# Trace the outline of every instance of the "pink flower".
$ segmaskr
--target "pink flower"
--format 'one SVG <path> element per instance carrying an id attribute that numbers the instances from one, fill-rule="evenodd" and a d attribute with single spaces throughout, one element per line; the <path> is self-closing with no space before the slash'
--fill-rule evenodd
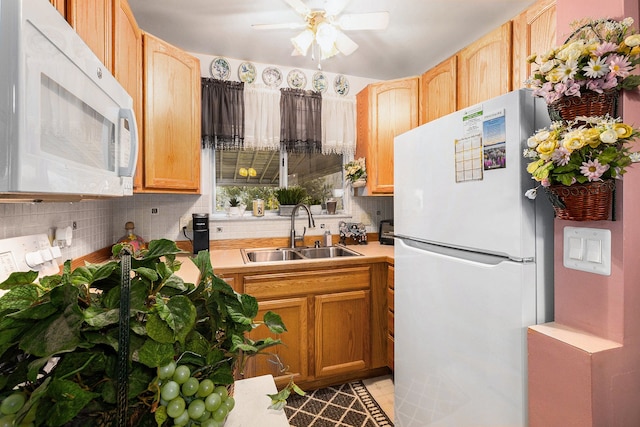
<path id="1" fill-rule="evenodd" d="M 551 183 L 549 179 L 547 178 L 543 179 L 540 182 L 543 187 L 550 187 Z"/>
<path id="2" fill-rule="evenodd" d="M 580 85 L 574 81 L 572 80 L 568 80 L 566 84 L 567 85 L 567 89 L 565 91 L 565 95 L 568 96 L 580 96 Z"/>
<path id="3" fill-rule="evenodd" d="M 593 55 L 597 57 L 601 57 L 607 53 L 616 51 L 618 46 L 614 43 L 609 42 L 605 42 L 600 45 L 594 50 Z"/>
<path id="4" fill-rule="evenodd" d="M 617 78 L 611 73 L 604 78 L 604 81 L 602 85 L 602 90 L 606 90 L 610 89 L 615 88 L 618 84 Z"/>
<path id="5" fill-rule="evenodd" d="M 589 181 L 601 181 L 600 177 L 609 169 L 609 165 L 603 165 L 599 163 L 598 159 L 593 160 L 589 160 L 588 162 L 583 162 L 580 168 L 580 172 L 587 177 Z"/>
<path id="6" fill-rule="evenodd" d="M 604 79 L 591 79 L 593 80 L 588 80 L 586 84 L 586 89 L 593 91 L 597 93 L 603 93 L 603 91 L 602 87 L 604 83 Z"/>
<path id="7" fill-rule="evenodd" d="M 611 55 L 606 61 L 608 65 L 610 70 L 610 74 L 617 77 L 623 78 L 627 77 L 632 69 L 631 63 L 629 61 L 627 57 L 620 55 Z"/>
<path id="8" fill-rule="evenodd" d="M 559 148 L 555 150 L 552 154 L 551 158 L 553 162 L 554 163 L 560 166 L 563 166 L 569 163 L 571 153 L 564 147 L 559 147 Z"/>

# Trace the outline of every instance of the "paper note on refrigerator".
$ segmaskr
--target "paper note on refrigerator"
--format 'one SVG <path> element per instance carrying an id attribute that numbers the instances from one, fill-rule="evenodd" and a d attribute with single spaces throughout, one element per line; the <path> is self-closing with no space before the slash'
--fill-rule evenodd
<path id="1" fill-rule="evenodd" d="M 461 182 L 475 180 L 480 180 L 483 178 L 482 159 L 482 139 L 480 135 L 475 135 L 455 140 L 455 169 L 456 183 Z"/>

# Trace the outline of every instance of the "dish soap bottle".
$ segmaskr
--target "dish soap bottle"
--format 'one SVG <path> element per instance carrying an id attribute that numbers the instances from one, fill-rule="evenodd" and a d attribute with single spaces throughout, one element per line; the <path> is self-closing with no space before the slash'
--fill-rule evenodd
<path id="1" fill-rule="evenodd" d="M 126 235 L 119 239 L 117 243 L 124 243 L 130 245 L 133 251 L 133 255 L 138 255 L 142 249 L 143 250 L 147 248 L 147 244 L 143 238 L 139 236 L 134 233 L 134 229 L 135 227 L 133 222 L 129 221 L 125 224 Z"/>
<path id="2" fill-rule="evenodd" d="M 324 245 L 325 247 L 329 247 L 332 246 L 332 236 L 330 232 L 331 231 L 327 229 L 324 234 Z"/>

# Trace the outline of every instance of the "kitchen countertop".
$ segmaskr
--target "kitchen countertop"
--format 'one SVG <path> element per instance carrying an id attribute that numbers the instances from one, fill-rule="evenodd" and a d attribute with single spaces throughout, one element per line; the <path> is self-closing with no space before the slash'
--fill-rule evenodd
<path id="1" fill-rule="evenodd" d="M 302 260 L 244 263 L 240 249 L 223 249 L 210 251 L 211 261 L 215 273 L 219 275 L 225 275 L 239 273 L 275 271 L 301 267 L 320 267 L 344 265 L 348 265 L 358 262 L 387 262 L 393 264 L 394 256 L 394 245 L 382 245 L 378 242 L 370 242 L 365 245 L 348 245 L 347 247 L 363 255 L 361 256 Z M 183 263 L 177 274 L 187 282 L 194 283 L 198 280 L 199 272 L 195 264 L 188 259 L 194 254 L 181 254 L 176 257 Z"/>

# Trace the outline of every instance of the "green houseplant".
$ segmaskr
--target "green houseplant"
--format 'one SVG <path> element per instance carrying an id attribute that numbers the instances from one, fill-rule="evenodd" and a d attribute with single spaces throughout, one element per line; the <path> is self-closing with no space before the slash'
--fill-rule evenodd
<path id="1" fill-rule="evenodd" d="M 305 201 L 307 197 L 307 193 L 305 189 L 299 186 L 293 186 L 289 187 L 282 187 L 275 190 L 275 194 L 277 199 L 280 206 L 280 215 L 291 215 L 294 206 Z"/>
<path id="2" fill-rule="evenodd" d="M 65 262 L 63 274 L 37 279 L 37 272 L 13 273 L 0 287 L 7 291 L 0 299 L 0 399 L 7 400 L 8 396 L 21 395 L 22 403 L 5 421 L 17 424 L 26 420 L 35 426 L 94 425 L 111 420 L 116 409 L 118 329 L 121 281 L 121 262 L 117 259 L 101 264 L 87 264 L 72 271 L 70 261 Z M 163 240 L 150 241 L 148 248 L 131 260 L 130 308 L 128 398 L 129 425 L 173 425 L 161 396 L 161 389 L 166 381 L 166 367 L 175 363 L 189 368 L 190 376 L 201 382 L 207 379 L 216 386 L 230 386 L 248 358 L 280 342 L 271 338 L 254 342 L 245 334 L 261 323 L 274 333 L 281 333 L 287 330 L 277 314 L 268 311 L 260 322 L 255 318 L 259 309 L 256 299 L 249 295 L 236 293 L 228 284 L 214 274 L 208 251 L 202 251 L 192 258 L 200 273 L 197 284 L 186 283 L 176 274 L 181 264 L 175 257 L 181 251 L 173 241 Z M 124 245 L 113 246 L 113 254 L 117 256 Z M 199 425 L 198 420 L 190 420 L 191 425 Z"/>

